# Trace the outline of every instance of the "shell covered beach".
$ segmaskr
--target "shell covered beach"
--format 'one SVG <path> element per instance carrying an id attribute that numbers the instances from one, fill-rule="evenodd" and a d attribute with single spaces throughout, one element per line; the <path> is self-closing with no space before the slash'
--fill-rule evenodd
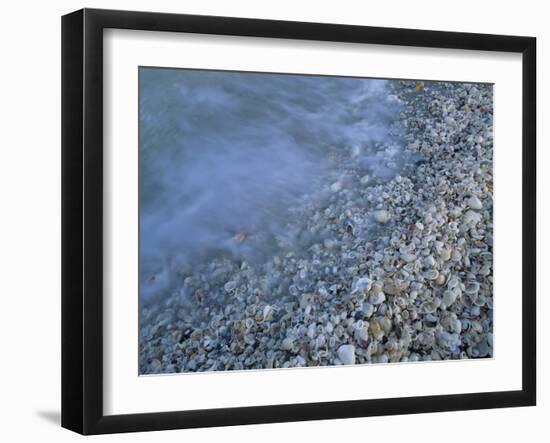
<path id="1" fill-rule="evenodd" d="M 140 295 L 139 374 L 150 374 L 485 358 L 493 356 L 493 90 L 492 85 L 410 81 L 349 81 L 305 79 L 273 79 L 272 84 L 259 77 L 239 84 L 235 77 L 218 87 L 215 95 L 203 88 L 204 76 L 181 82 L 176 72 L 163 77 L 173 94 L 167 101 L 152 74 L 144 88 L 140 105 L 140 173 L 145 179 L 140 184 Z M 189 140 L 206 146 L 200 159 L 178 140 Z M 173 91 L 188 98 L 198 89 L 203 94 L 191 110 Z M 174 150 L 157 152 L 159 137 Z M 280 97 L 278 90 L 288 91 L 291 80 L 297 89 Z M 212 134 L 217 141 L 210 147 L 205 134 Z M 277 131 L 264 140 L 267 129 Z M 235 94 L 248 100 L 234 102 Z M 218 109 L 227 110 L 223 117 L 216 114 Z M 313 98 L 297 101 L 300 94 Z M 250 139 L 253 151 L 243 144 Z"/>

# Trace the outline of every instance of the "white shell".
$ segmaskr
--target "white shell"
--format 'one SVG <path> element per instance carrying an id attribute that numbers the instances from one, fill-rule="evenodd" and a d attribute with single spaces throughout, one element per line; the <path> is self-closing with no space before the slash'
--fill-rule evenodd
<path id="1" fill-rule="evenodd" d="M 293 348 L 294 342 L 293 338 L 287 337 L 282 341 L 281 345 L 281 349 L 286 351 L 290 351 Z"/>
<path id="2" fill-rule="evenodd" d="M 451 257 L 451 249 L 449 248 L 442 248 L 439 252 L 440 257 L 445 261 L 448 261 Z"/>
<path id="3" fill-rule="evenodd" d="M 390 214 L 388 211 L 384 210 L 378 210 L 373 213 L 373 215 L 374 219 L 379 223 L 383 224 L 387 223 L 390 219 Z"/>
<path id="4" fill-rule="evenodd" d="M 472 209 L 477 210 L 481 210 L 483 206 L 482 203 L 477 196 L 471 196 L 468 200 L 468 206 Z"/>
<path id="5" fill-rule="evenodd" d="M 267 305 L 264 307 L 263 314 L 263 320 L 266 321 L 272 319 L 273 309 L 270 305 Z"/>
<path id="6" fill-rule="evenodd" d="M 345 365 L 355 364 L 355 347 L 352 345 L 343 345 L 339 347 L 337 352 L 339 360 Z"/>
<path id="7" fill-rule="evenodd" d="M 458 289 L 449 289 L 444 292 L 443 297 L 443 303 L 446 307 L 450 307 L 456 300 L 460 294 L 462 292 Z"/>
<path id="8" fill-rule="evenodd" d="M 363 293 L 370 290 L 372 285 L 372 280 L 371 280 L 367 277 L 362 277 L 357 280 L 354 284 L 352 290 L 352 294 L 361 293 Z"/>
<path id="9" fill-rule="evenodd" d="M 416 257 L 414 254 L 410 253 L 404 253 L 402 254 L 401 255 L 401 259 L 406 262 L 409 263 L 414 261 L 415 259 L 416 261 Z"/>
<path id="10" fill-rule="evenodd" d="M 424 273 L 424 277 L 429 280 L 436 280 L 439 276 L 439 272 L 435 269 L 430 269 Z"/>
<path id="11" fill-rule="evenodd" d="M 481 221 L 481 215 L 471 210 L 468 210 L 464 215 L 463 219 L 464 223 L 469 224 L 474 224 L 474 225 Z"/>
<path id="12" fill-rule="evenodd" d="M 382 292 L 380 292 L 376 294 L 372 294 L 369 299 L 369 302 L 373 305 L 379 305 L 383 303 L 386 299 L 385 294 Z"/>
<path id="13" fill-rule="evenodd" d="M 367 342 L 369 338 L 368 329 L 368 324 L 365 326 L 364 326 L 356 331 L 356 338 L 360 339 L 366 342 Z"/>
<path id="14" fill-rule="evenodd" d="M 466 284 L 464 291 L 467 295 L 472 295 L 476 294 L 479 290 L 480 288 L 480 284 L 476 281 L 471 281 Z"/>
<path id="15" fill-rule="evenodd" d="M 342 189 L 342 184 L 338 181 L 334 183 L 330 186 L 332 192 L 337 192 Z"/>

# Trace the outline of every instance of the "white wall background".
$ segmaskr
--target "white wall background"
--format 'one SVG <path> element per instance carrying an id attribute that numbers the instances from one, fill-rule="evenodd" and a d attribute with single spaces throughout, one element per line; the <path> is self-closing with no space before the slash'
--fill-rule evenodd
<path id="1" fill-rule="evenodd" d="M 304 440 L 333 441 L 346 439 L 421 442 L 445 440 L 446 442 L 523 440 L 542 441 L 548 432 L 546 421 L 550 413 L 550 386 L 543 373 L 549 366 L 550 327 L 542 321 L 550 304 L 543 298 L 550 287 L 548 278 L 541 278 L 550 262 L 543 254 L 545 247 L 550 249 L 549 236 L 540 226 L 550 222 L 549 205 L 543 206 L 543 196 L 550 196 L 549 181 L 542 179 L 543 171 L 550 174 L 549 156 L 543 156 L 544 121 L 550 118 L 550 111 L 542 112 L 550 102 L 549 89 L 543 88 L 542 77 L 550 73 L 550 34 L 544 2 L 531 0 L 486 2 L 463 0 L 452 2 L 398 0 L 369 2 L 342 0 L 336 2 L 281 0 L 268 2 L 241 0 L 204 0 L 192 2 L 148 1 L 143 0 L 81 1 L 54 0 L 49 2 L 11 2 L 3 4 L 0 46 L 0 196 L 0 351 L 0 438 L 6 442 L 39 441 L 69 442 L 84 438 L 59 427 L 60 401 L 60 15 L 85 7 L 127 9 L 309 21 L 537 36 L 538 40 L 539 253 L 538 407 L 401 416 L 149 433 L 96 437 L 94 441 L 168 442 L 173 441 L 275 442 Z"/>

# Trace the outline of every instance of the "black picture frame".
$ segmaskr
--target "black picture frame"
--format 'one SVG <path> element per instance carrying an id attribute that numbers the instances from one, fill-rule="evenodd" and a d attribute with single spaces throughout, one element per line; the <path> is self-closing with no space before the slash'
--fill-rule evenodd
<path id="1" fill-rule="evenodd" d="M 63 16 L 62 21 L 62 426 L 82 434 L 95 434 L 294 421 L 525 406 L 536 405 L 536 95 L 536 38 L 525 37 L 401 29 L 192 15 L 84 9 Z M 102 286 L 103 282 L 103 147 L 103 30 L 109 28 L 325 41 L 522 53 L 523 78 L 522 83 L 523 228 L 522 237 L 522 390 L 513 391 L 328 402 L 120 415 L 103 415 L 103 344 L 102 340 L 103 310 Z"/>

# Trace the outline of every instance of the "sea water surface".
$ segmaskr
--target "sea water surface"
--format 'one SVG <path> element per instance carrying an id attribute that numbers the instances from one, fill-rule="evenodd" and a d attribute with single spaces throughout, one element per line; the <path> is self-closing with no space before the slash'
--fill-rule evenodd
<path id="1" fill-rule="evenodd" d="M 260 232 L 266 237 L 293 234 L 287 229 L 292 217 L 291 209 L 313 200 L 323 205 L 323 190 L 350 168 L 382 180 L 389 179 L 397 173 L 403 160 L 399 115 L 402 105 L 391 92 L 389 81 L 376 79 L 155 68 L 140 68 L 139 94 L 140 248 L 140 300 L 145 303 L 157 299 L 178 286 L 178 270 L 185 269 L 190 272 L 216 255 L 259 261 L 276 252 L 267 240 L 261 250 L 252 250 L 241 240 L 251 233 Z"/>

